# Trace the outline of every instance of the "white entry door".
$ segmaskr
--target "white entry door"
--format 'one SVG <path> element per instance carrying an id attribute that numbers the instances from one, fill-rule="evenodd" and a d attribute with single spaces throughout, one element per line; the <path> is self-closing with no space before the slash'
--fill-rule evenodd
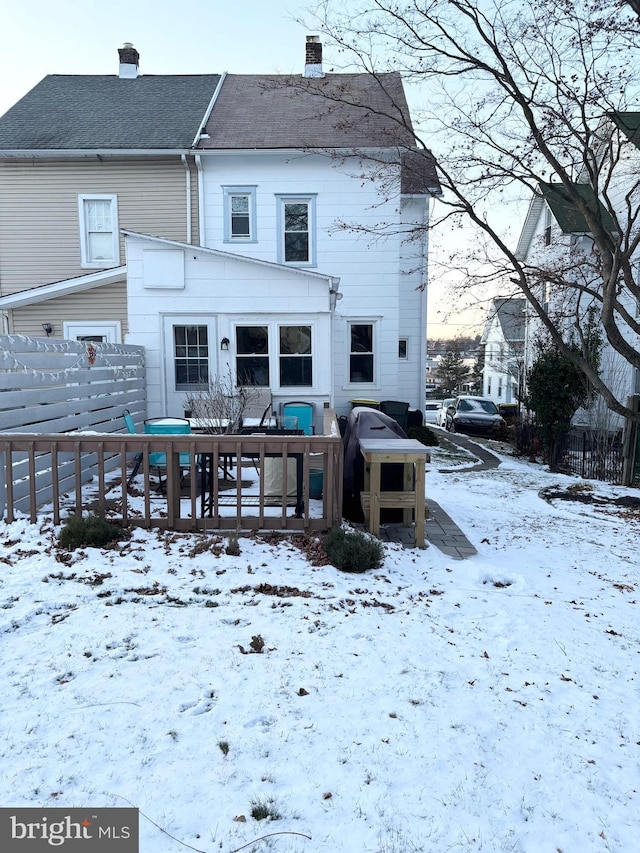
<path id="1" fill-rule="evenodd" d="M 207 388 L 209 382 L 215 378 L 218 368 L 218 353 L 219 347 L 217 318 L 213 316 L 193 315 L 165 315 L 163 319 L 163 361 L 162 368 L 163 376 L 164 416 L 182 417 L 186 406 L 185 400 L 189 393 Z"/>

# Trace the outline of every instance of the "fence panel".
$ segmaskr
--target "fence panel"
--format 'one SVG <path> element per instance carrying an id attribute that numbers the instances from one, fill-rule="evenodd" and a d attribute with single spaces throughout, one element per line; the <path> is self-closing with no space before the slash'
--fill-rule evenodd
<path id="1" fill-rule="evenodd" d="M 122 410 L 127 408 L 143 417 L 147 414 L 144 347 L 7 335 L 0 335 L 0 440 L 3 433 L 46 434 L 90 431 L 108 433 L 122 430 Z M 28 511 L 34 496 L 38 503 L 51 501 L 54 478 L 51 461 L 23 454 L 13 459 L 14 481 L 12 485 L 17 511 Z M 75 483 L 75 458 L 62 453 L 56 459 L 56 484 L 65 490 Z M 94 453 L 81 456 L 82 478 L 86 482 L 94 476 L 98 459 Z M 0 465 L 0 515 L 4 510 L 4 494 L 7 488 Z M 108 456 L 103 461 L 109 471 L 116 463 Z"/>

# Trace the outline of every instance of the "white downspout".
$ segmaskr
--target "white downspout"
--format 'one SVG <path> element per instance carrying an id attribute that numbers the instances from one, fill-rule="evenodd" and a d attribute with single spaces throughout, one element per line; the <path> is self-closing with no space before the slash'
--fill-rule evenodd
<path id="1" fill-rule="evenodd" d="M 199 232 L 199 245 L 206 248 L 205 212 L 204 214 L 204 179 L 200 154 L 196 154 L 195 159 L 197 174 L 198 196 L 198 210 Z"/>
<path id="2" fill-rule="evenodd" d="M 186 242 L 191 245 L 192 242 L 192 216 L 191 193 L 191 171 L 185 154 L 182 154 L 181 157 L 183 165 L 185 169 L 186 199 Z"/>

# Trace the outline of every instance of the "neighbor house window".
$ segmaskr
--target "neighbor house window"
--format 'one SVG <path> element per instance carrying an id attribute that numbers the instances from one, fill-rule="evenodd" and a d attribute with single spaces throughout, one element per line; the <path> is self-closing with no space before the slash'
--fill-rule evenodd
<path id="1" fill-rule="evenodd" d="M 209 375 L 208 326 L 185 325 L 178 325 L 173 327 L 174 337 L 174 357 L 176 390 L 187 390 L 194 386 L 203 386 L 209 383 Z"/>
<path id="2" fill-rule="evenodd" d="M 304 325 L 279 326 L 279 369 L 280 387 L 301 386 L 312 386 L 313 382 L 312 365 L 312 342 L 311 327 Z"/>
<path id="3" fill-rule="evenodd" d="M 401 360 L 408 360 L 408 340 L 405 338 L 400 338 L 398 345 L 398 358 Z"/>
<path id="4" fill-rule="evenodd" d="M 255 199 L 256 187 L 248 187 L 223 187 L 224 199 L 224 232 L 223 237 L 225 242 L 256 242 L 256 208 Z"/>
<path id="5" fill-rule="evenodd" d="M 236 326 L 236 368 L 238 385 L 253 385 L 266 387 L 270 386 L 269 361 L 269 338 L 267 326 Z"/>
<path id="6" fill-rule="evenodd" d="M 352 323 L 349 327 L 350 348 L 349 367 L 349 382 L 354 383 L 374 383 L 374 343 L 373 324 L 366 324 Z"/>
<path id="7" fill-rule="evenodd" d="M 113 195 L 104 196 L 83 194 L 78 196 L 80 228 L 81 262 L 81 267 L 100 268 L 115 266 L 119 265 L 119 246 L 117 212 L 117 196 Z"/>
<path id="8" fill-rule="evenodd" d="M 552 216 L 550 208 L 547 206 L 545 206 L 544 213 L 544 242 L 545 246 L 551 245 L 552 239 Z"/>
<path id="9" fill-rule="evenodd" d="M 278 196 L 278 230 L 279 234 L 278 261 L 282 263 L 288 263 L 300 265 L 312 265 L 316 263 L 315 254 L 315 197 Z"/>
<path id="10" fill-rule="evenodd" d="M 502 398 L 503 385 L 503 381 L 502 377 L 498 377 L 498 390 L 497 394 L 498 398 Z"/>

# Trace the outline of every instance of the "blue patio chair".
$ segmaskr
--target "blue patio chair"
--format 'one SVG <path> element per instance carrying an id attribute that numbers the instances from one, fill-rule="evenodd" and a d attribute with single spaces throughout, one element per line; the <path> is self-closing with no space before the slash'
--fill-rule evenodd
<path id="1" fill-rule="evenodd" d="M 127 489 L 129 489 L 133 480 L 134 480 L 137 475 L 143 460 L 143 455 L 141 451 L 135 455 L 133 468 L 127 481 Z M 137 434 L 137 430 L 133 418 L 128 409 L 125 409 L 123 413 L 123 417 L 127 430 L 131 434 Z"/>
<path id="2" fill-rule="evenodd" d="M 297 418 L 297 426 L 307 435 L 314 435 L 314 423 L 315 407 L 312 403 L 304 402 L 293 402 L 287 402 L 282 404 L 282 417 L 292 416 Z"/>
<path id="3" fill-rule="evenodd" d="M 189 421 L 183 418 L 159 418 L 145 420 L 144 427 L 145 433 L 151 435 L 191 434 L 191 427 Z M 159 490 L 163 490 L 162 472 L 164 471 L 166 479 L 167 457 L 165 452 L 150 452 L 149 457 L 149 465 L 157 470 L 159 479 Z M 179 452 L 180 477 L 182 481 L 185 470 L 191 470 L 191 454 L 187 452 Z"/>

